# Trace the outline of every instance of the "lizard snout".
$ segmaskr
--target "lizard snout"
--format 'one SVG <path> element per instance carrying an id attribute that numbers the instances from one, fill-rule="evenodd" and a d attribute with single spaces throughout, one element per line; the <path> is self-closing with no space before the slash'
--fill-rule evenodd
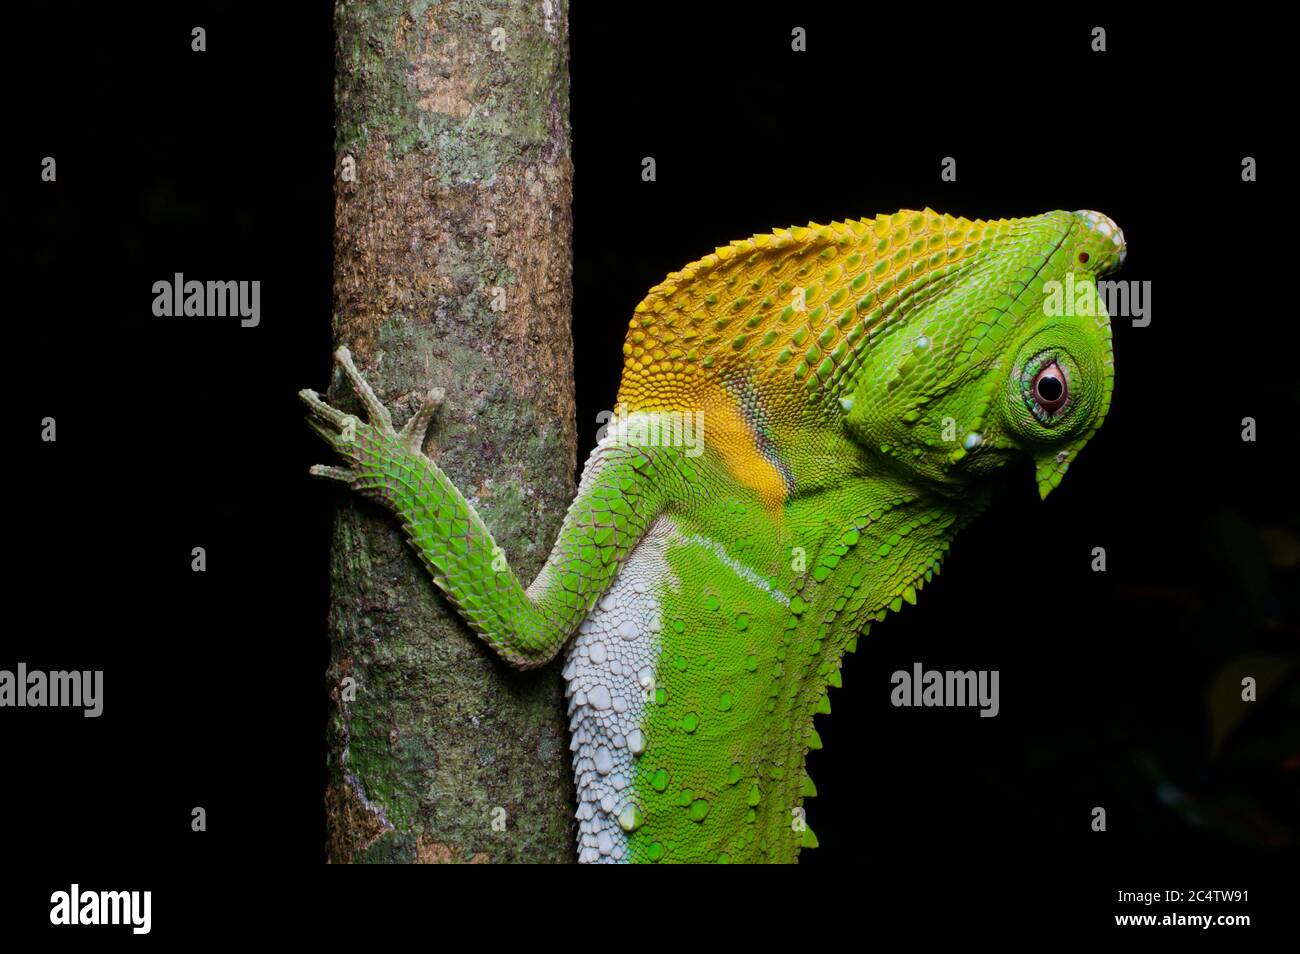
<path id="1" fill-rule="evenodd" d="M 1123 232 L 1113 219 L 1103 213 L 1090 210 L 1079 210 L 1074 213 L 1081 221 L 1085 228 L 1096 233 L 1103 242 L 1108 241 L 1114 248 L 1106 250 L 1115 257 L 1113 267 L 1117 268 L 1124 263 L 1126 256 L 1126 244 Z"/>
<path id="2" fill-rule="evenodd" d="M 1101 253 L 1103 260 L 1100 264 L 1099 272 L 1111 272 L 1123 265 L 1128 254 L 1128 247 L 1125 241 L 1125 235 L 1114 219 L 1103 212 L 1094 212 L 1089 209 L 1081 209 L 1075 214 L 1083 224 L 1084 229 L 1091 231 L 1097 248 Z"/>

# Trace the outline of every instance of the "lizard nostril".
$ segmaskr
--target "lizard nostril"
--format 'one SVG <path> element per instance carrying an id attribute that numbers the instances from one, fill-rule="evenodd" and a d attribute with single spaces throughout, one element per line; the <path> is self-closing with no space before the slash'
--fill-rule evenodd
<path id="1" fill-rule="evenodd" d="M 1122 231 L 1112 218 L 1102 213 L 1090 210 L 1080 210 L 1073 213 L 1080 218 L 1087 229 L 1094 231 L 1109 239 L 1116 249 L 1118 258 L 1117 264 L 1122 264 L 1126 255 L 1126 245 L 1124 236 Z M 1080 255 L 1080 261 L 1087 261 Z"/>

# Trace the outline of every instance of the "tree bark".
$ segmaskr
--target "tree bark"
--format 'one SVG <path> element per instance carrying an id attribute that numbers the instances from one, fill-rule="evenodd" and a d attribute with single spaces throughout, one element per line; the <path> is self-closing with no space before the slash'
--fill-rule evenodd
<path id="1" fill-rule="evenodd" d="M 529 582 L 544 562 L 574 491 L 575 444 L 571 328 L 571 164 L 568 120 L 567 5 L 560 0 L 443 2 L 339 1 L 336 6 L 335 338 L 347 346 L 400 427 L 421 395 L 436 385 L 447 392 L 424 447 L 479 511 L 522 581 Z M 337 516 L 332 556 L 329 777 L 326 802 L 330 862 L 569 862 L 574 859 L 573 794 L 559 663 L 524 674 L 509 669 L 472 635 L 431 582 L 388 512 L 350 498 Z M 337 372 L 329 390 L 335 405 L 360 415 L 361 407 Z"/>

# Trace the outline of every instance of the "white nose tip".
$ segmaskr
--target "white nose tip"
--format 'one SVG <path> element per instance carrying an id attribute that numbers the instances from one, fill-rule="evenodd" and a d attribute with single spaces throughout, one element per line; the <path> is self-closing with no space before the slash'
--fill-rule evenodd
<path id="1" fill-rule="evenodd" d="M 1079 210 L 1074 213 L 1081 218 L 1087 228 L 1095 230 L 1110 239 L 1118 249 L 1118 262 L 1122 265 L 1126 256 L 1126 245 L 1123 233 L 1113 219 L 1103 213 L 1090 210 Z"/>

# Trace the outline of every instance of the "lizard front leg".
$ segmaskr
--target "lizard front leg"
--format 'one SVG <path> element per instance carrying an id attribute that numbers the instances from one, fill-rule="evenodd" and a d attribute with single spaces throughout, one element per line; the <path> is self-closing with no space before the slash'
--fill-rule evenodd
<path id="1" fill-rule="evenodd" d="M 346 467 L 317 465 L 310 470 L 314 475 L 336 480 L 392 510 L 433 579 L 471 627 L 502 659 L 519 668 L 531 668 L 547 662 L 557 653 L 610 583 L 664 502 L 662 474 L 672 468 L 667 455 L 606 441 L 592 454 L 557 541 L 537 579 L 525 591 L 476 511 L 439 467 L 420 450 L 424 435 L 443 395 L 432 391 L 400 433 L 395 430 L 388 412 L 356 368 L 346 347 L 334 355 L 366 408 L 368 423 L 329 406 L 311 389 L 299 393 L 309 410 L 308 423 L 347 463 Z"/>

